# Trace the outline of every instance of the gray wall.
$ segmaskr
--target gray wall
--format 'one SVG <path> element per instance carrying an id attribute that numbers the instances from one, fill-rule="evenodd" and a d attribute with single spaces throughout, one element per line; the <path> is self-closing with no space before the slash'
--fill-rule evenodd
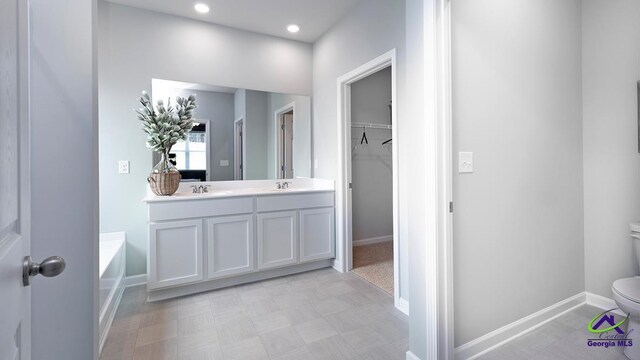
<path id="1" fill-rule="evenodd" d="M 234 95 L 234 111 L 235 117 L 234 121 L 244 117 L 246 114 L 246 90 L 244 89 L 237 89 Z"/>
<path id="2" fill-rule="evenodd" d="M 97 154 L 98 116 L 96 46 L 96 1 L 76 0 L 34 0 L 29 2 L 30 98 L 31 246 L 33 261 L 41 261 L 52 254 L 66 258 L 67 267 L 59 277 L 48 279 L 41 277 L 34 279 L 31 289 L 31 342 L 33 359 L 97 359 L 98 307 L 98 234 L 97 193 L 98 181 Z M 17 282 L 18 268 L 11 271 Z"/>
<path id="3" fill-rule="evenodd" d="M 234 180 L 234 160 L 233 156 L 234 136 L 234 94 L 228 93 L 196 90 L 174 89 L 170 89 L 163 97 L 166 102 L 166 97 L 170 96 L 173 102 L 176 96 L 187 97 L 192 94 L 196 95 L 197 108 L 194 112 L 195 119 L 209 120 L 210 132 L 210 154 L 206 154 L 209 162 L 210 181 L 225 181 Z M 220 160 L 229 160 L 229 166 L 224 167 L 220 165 Z M 157 96 L 154 88 L 154 98 Z"/>
<path id="4" fill-rule="evenodd" d="M 267 143 L 268 151 L 268 179 L 276 179 L 276 141 L 275 112 L 279 109 L 292 103 L 295 104 L 294 123 L 293 159 L 294 163 L 294 177 L 311 177 L 311 99 L 307 96 L 294 95 L 275 93 L 268 93 L 268 109 L 267 118 L 268 126 L 267 133 L 268 139 Z"/>
<path id="5" fill-rule="evenodd" d="M 586 277 L 586 291 L 611 298 L 611 284 L 617 279 L 638 274 L 632 250 L 628 223 L 640 221 L 640 155 L 638 151 L 638 110 L 636 84 L 640 77 L 640 2 L 636 0 L 584 0 L 582 9 L 583 21 L 583 101 L 584 129 L 583 133 L 584 153 L 584 201 Z"/>
<path id="6" fill-rule="evenodd" d="M 337 113 L 337 78 L 347 73 L 396 47 L 398 59 L 398 130 L 403 138 L 411 138 L 411 134 L 415 132 L 414 122 L 420 125 L 421 119 L 405 117 L 402 112 L 407 100 L 402 97 L 405 92 L 405 2 L 394 0 L 367 0 L 360 3 L 313 45 L 313 156 L 318 166 L 314 170 L 313 177 L 337 180 L 338 172 L 338 145 L 336 121 Z M 410 238 L 408 218 L 410 205 L 414 205 L 417 212 L 422 205 L 418 203 L 412 204 L 408 192 L 411 175 L 421 171 L 420 165 L 400 162 L 400 178 L 407 182 L 399 184 L 400 192 L 399 200 L 400 230 L 400 296 L 407 301 L 409 297 L 408 266 L 408 242 Z M 415 153 L 408 142 L 400 143 L 399 158 Z"/>
<path id="7" fill-rule="evenodd" d="M 244 164 L 246 168 L 245 173 L 245 180 L 259 180 L 268 178 L 268 171 L 267 167 L 268 163 L 267 155 L 268 151 L 267 145 L 268 123 L 267 114 L 268 112 L 267 93 L 259 91 L 246 90 L 245 97 L 245 126 L 246 156 Z"/>
<path id="8" fill-rule="evenodd" d="M 100 140 L 100 232 L 123 231 L 127 232 L 127 271 L 129 276 L 146 273 L 147 230 L 146 205 L 140 201 L 146 194 L 146 178 L 152 166 L 151 153 L 145 146 L 145 135 L 140 129 L 132 109 L 138 107 L 136 100 L 142 90 L 150 90 L 152 78 L 290 93 L 311 95 L 312 53 L 311 45 L 243 31 L 105 2 L 99 2 L 99 60 Z M 118 160 L 131 160 L 131 174 L 119 175 L 117 171 Z"/>
<path id="9" fill-rule="evenodd" d="M 393 235 L 393 202 L 392 155 L 389 147 L 383 147 L 381 143 L 391 138 L 391 131 L 380 129 L 366 129 L 369 145 L 360 145 L 363 132 L 363 128 L 352 128 L 351 144 L 352 164 L 352 220 L 353 240 L 360 240 Z M 369 76 L 353 84 L 351 88 L 351 113 L 353 122 L 384 124 L 390 124 L 388 104 L 392 97 L 391 68 L 387 68 Z"/>
<path id="10" fill-rule="evenodd" d="M 454 256 L 455 342 L 458 346 L 564 299 L 584 291 L 583 191 L 582 160 L 581 45 L 581 0 L 551 1 L 457 0 L 452 3 L 454 154 L 460 151 L 473 151 L 475 155 L 475 174 L 454 174 Z"/>

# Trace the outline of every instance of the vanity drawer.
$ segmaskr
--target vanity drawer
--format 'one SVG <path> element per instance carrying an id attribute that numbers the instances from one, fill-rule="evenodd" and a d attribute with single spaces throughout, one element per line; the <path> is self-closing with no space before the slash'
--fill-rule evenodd
<path id="1" fill-rule="evenodd" d="M 295 194 L 286 195 L 282 194 L 266 196 L 261 196 L 257 198 L 257 212 L 269 212 L 285 210 L 324 207 L 334 207 L 334 192 L 321 192 L 319 193 Z"/>
<path id="2" fill-rule="evenodd" d="M 188 201 L 174 201 L 153 203 L 149 204 L 149 220 L 153 222 L 171 220 L 185 218 L 198 218 L 253 213 L 253 197 L 237 197 L 225 199 L 207 199 Z"/>

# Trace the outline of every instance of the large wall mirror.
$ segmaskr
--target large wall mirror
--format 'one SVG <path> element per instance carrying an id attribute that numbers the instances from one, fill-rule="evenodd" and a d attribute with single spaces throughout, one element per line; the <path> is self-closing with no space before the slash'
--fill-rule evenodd
<path id="1" fill-rule="evenodd" d="M 220 181 L 243 180 L 286 179 L 301 177 L 311 177 L 311 97 L 212 85 L 191 83 L 161 79 L 152 79 L 152 95 L 154 102 L 159 99 L 168 100 L 195 94 L 198 108 L 194 112 L 197 124 L 186 141 L 180 142 L 173 147 L 170 154 L 172 160 L 181 173 L 184 181 Z M 158 160 L 154 154 L 154 164 Z"/>

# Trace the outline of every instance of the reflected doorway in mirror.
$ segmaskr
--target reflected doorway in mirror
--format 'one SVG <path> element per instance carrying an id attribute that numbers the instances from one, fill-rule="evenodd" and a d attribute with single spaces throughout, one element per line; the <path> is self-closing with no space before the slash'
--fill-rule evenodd
<path id="1" fill-rule="evenodd" d="M 236 119 L 234 123 L 234 180 L 243 180 L 245 176 L 244 175 L 244 156 L 245 152 L 244 131 L 244 120 L 241 116 L 240 118 Z"/>
<path id="2" fill-rule="evenodd" d="M 294 153 L 293 149 L 294 135 L 295 111 L 295 103 L 290 103 L 275 111 L 275 125 L 276 135 L 275 133 L 276 152 L 275 156 L 276 164 L 275 174 L 277 179 L 294 179 L 294 173 L 293 161 Z"/>

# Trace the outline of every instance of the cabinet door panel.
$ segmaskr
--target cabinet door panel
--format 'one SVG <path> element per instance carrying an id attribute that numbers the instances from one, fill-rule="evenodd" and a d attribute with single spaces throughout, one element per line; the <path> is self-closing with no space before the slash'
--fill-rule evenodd
<path id="1" fill-rule="evenodd" d="M 322 208 L 324 209 L 304 210 L 300 210 L 300 262 L 305 262 L 324 259 L 335 258 L 334 208 Z"/>
<path id="2" fill-rule="evenodd" d="M 149 288 L 153 289 L 189 283 L 203 280 L 203 245 L 202 220 L 157 223 L 150 224 L 149 265 Z"/>
<path id="3" fill-rule="evenodd" d="M 263 269 L 298 263 L 297 213 L 294 210 L 289 212 L 281 212 L 262 214 L 258 214 L 258 268 Z"/>
<path id="4" fill-rule="evenodd" d="M 208 265 L 208 278 L 215 278 L 254 271 L 253 215 L 244 215 L 244 216 L 222 217 L 207 220 L 207 243 Z"/>

